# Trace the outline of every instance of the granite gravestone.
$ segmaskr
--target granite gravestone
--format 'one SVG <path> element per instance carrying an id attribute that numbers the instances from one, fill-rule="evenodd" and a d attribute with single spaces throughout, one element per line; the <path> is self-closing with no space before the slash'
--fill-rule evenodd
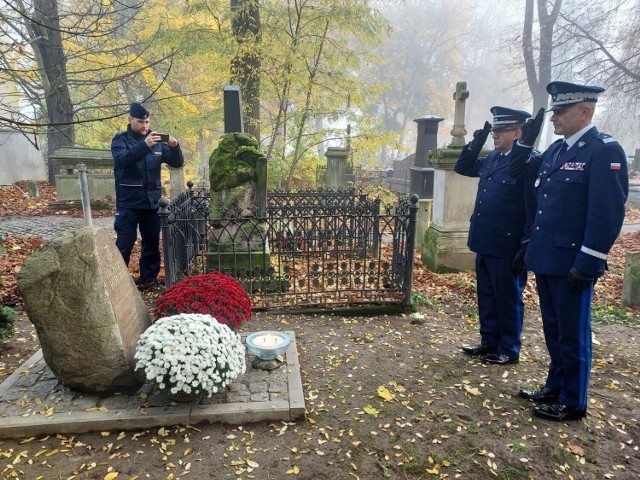
<path id="1" fill-rule="evenodd" d="M 49 242 L 25 261 L 18 277 L 18 288 L 24 302 L 27 315 L 36 328 L 46 363 L 61 383 L 68 387 L 85 391 L 102 392 L 138 386 L 144 380 L 140 374 L 135 372 L 135 348 L 140 335 L 150 324 L 149 313 L 113 240 L 101 228 L 85 227 L 73 230 Z"/>

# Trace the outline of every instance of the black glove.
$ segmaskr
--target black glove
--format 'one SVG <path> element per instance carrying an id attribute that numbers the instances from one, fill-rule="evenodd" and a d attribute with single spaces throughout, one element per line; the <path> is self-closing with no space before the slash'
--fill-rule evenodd
<path id="1" fill-rule="evenodd" d="M 522 129 L 522 136 L 520 140 L 520 144 L 527 146 L 533 146 L 540 132 L 544 118 L 545 110 L 543 107 L 538 112 L 535 118 L 530 118 L 523 124 Z"/>
<path id="2" fill-rule="evenodd" d="M 593 284 L 594 278 L 575 268 L 571 268 L 567 280 L 569 288 L 570 293 L 575 294 L 579 294 L 591 285 Z"/>
<path id="3" fill-rule="evenodd" d="M 514 257 L 511 265 L 511 269 L 514 274 L 519 275 L 526 271 L 527 267 L 524 259 L 525 255 L 525 250 L 519 250 Z"/>
<path id="4" fill-rule="evenodd" d="M 479 153 L 482 149 L 486 141 L 491 129 L 491 124 L 486 121 L 483 128 L 478 130 L 474 131 L 473 135 L 473 139 L 468 145 L 469 148 Z"/>

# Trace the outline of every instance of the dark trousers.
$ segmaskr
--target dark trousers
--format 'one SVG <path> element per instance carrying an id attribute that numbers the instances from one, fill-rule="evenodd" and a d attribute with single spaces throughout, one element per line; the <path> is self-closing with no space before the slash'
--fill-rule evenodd
<path id="1" fill-rule="evenodd" d="M 160 222 L 157 209 L 137 209 L 117 208 L 114 225 L 117 236 L 116 245 L 128 266 L 131 253 L 137 237 L 137 231 L 139 227 L 141 239 L 140 276 L 140 284 L 147 284 L 156 280 L 160 269 L 160 253 L 159 249 L 160 233 Z"/>
<path id="2" fill-rule="evenodd" d="M 567 277 L 536 274 L 536 281 L 540 302 L 545 340 L 551 358 L 546 386 L 559 392 L 559 402 L 573 410 L 587 410 L 587 394 L 591 364 L 591 303 L 593 292 L 593 284 L 588 288 L 579 294 L 571 294 L 568 289 Z"/>
<path id="3" fill-rule="evenodd" d="M 505 354 L 512 358 L 518 358 L 521 344 L 521 335 L 524 312 L 524 305 L 522 299 L 522 292 L 526 282 L 526 271 L 521 275 L 514 274 L 511 269 L 512 259 L 476 254 L 476 263 L 477 293 L 481 340 L 483 345 L 496 350 L 498 354 Z"/>

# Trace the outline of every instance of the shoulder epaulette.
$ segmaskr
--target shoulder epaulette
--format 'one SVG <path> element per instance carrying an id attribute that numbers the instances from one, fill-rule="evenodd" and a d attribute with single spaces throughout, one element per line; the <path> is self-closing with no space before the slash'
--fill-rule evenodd
<path id="1" fill-rule="evenodd" d="M 617 141 L 609 134 L 602 132 L 600 132 L 595 136 L 605 144 L 615 142 Z"/>

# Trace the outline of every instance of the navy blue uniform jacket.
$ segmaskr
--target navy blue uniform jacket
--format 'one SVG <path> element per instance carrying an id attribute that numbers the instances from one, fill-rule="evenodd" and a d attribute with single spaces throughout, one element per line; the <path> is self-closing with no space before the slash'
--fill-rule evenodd
<path id="1" fill-rule="evenodd" d="M 179 145 L 174 148 L 169 148 L 166 144 L 162 144 L 162 155 L 154 155 L 150 148 L 144 142 L 145 136 L 135 134 L 128 125 L 127 131 L 118 133 L 112 140 L 111 149 L 114 162 L 114 168 L 116 199 L 117 207 L 141 209 L 153 209 L 158 208 L 158 203 L 161 196 L 161 179 L 160 172 L 162 163 L 166 163 L 175 168 L 183 167 L 184 159 Z"/>
<path id="2" fill-rule="evenodd" d="M 594 127 L 589 130 L 552 166 L 554 160 L 563 140 L 555 141 L 543 154 L 532 160 L 531 164 L 539 167 L 535 184 L 537 204 L 529 214 L 528 224 L 532 224 L 525 260 L 530 271 L 547 275 L 564 276 L 573 267 L 593 277 L 601 277 L 606 267 L 606 257 L 619 233 L 624 220 L 625 210 L 624 206 L 628 193 L 627 157 L 621 146 L 609 134 L 601 133 Z"/>
<path id="3" fill-rule="evenodd" d="M 532 150 L 515 144 L 510 153 L 500 161 L 500 151 L 494 150 L 485 157 L 478 157 L 477 153 L 465 146 L 458 159 L 454 169 L 459 174 L 471 177 L 479 177 L 478 189 L 473 213 L 470 220 L 470 226 L 467 244 L 470 250 L 481 254 L 504 258 L 513 258 L 521 246 L 521 240 L 525 232 L 524 176 L 527 160 Z"/>

